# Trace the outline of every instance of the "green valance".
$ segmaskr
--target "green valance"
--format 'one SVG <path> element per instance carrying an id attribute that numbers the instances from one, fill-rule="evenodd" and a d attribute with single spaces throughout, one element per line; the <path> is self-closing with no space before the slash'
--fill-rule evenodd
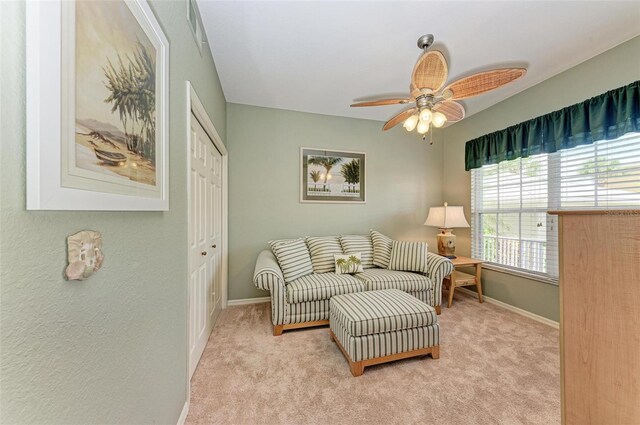
<path id="1" fill-rule="evenodd" d="M 483 136 L 467 142 L 465 148 L 465 167 L 466 171 L 486 165 L 542 153 L 551 153 L 581 145 L 591 144 L 599 140 L 614 139 L 630 132 L 640 132 L 640 80 L 625 86 L 605 93 L 587 100 Z"/>

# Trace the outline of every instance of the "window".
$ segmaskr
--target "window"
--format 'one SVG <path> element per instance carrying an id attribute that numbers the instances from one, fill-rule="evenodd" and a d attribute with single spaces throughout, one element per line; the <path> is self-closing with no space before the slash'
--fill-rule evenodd
<path id="1" fill-rule="evenodd" d="M 640 134 L 633 133 L 614 140 L 606 140 L 551 154 L 543 154 L 485 166 L 472 170 L 472 197 L 471 202 L 472 220 L 472 255 L 493 265 L 549 281 L 558 281 L 558 251 L 556 217 L 547 215 L 548 210 L 635 208 L 640 207 Z"/>
<path id="2" fill-rule="evenodd" d="M 202 55 L 203 44 L 206 43 L 206 37 L 204 33 L 199 11 L 198 6 L 195 0 L 187 0 L 187 19 L 197 46 L 200 53 Z"/>

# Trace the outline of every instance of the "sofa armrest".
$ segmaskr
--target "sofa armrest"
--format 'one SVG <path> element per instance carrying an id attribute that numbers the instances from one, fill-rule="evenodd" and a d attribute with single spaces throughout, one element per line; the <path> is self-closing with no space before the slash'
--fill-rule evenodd
<path id="1" fill-rule="evenodd" d="M 430 278 L 434 285 L 434 291 L 435 305 L 437 306 L 441 305 L 442 293 L 442 283 L 444 278 L 452 273 L 454 269 L 453 263 L 445 257 L 432 253 L 427 253 L 427 269 L 426 276 Z"/>
<path id="2" fill-rule="evenodd" d="M 256 287 L 263 290 L 272 290 L 275 285 L 283 287 L 284 285 L 284 277 L 275 257 L 270 250 L 264 250 L 259 254 L 254 271 L 253 281 Z"/>
<path id="3" fill-rule="evenodd" d="M 272 320 L 273 326 L 288 323 L 289 317 L 289 306 L 286 302 L 285 296 L 286 292 L 286 288 L 283 274 L 273 253 L 269 250 L 264 250 L 259 255 L 256 262 L 253 281 L 255 286 L 261 289 L 270 291 L 271 298 Z"/>

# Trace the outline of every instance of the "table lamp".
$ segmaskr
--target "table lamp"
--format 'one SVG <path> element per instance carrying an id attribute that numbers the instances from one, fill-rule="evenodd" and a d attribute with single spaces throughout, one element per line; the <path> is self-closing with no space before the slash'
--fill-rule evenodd
<path id="1" fill-rule="evenodd" d="M 424 225 L 438 227 L 441 232 L 437 236 L 438 254 L 451 259 L 456 258 L 455 253 L 456 237 L 452 232 L 452 228 L 465 227 L 470 227 L 464 215 L 463 206 L 449 206 L 445 201 L 444 206 L 431 207 L 427 218 Z"/>

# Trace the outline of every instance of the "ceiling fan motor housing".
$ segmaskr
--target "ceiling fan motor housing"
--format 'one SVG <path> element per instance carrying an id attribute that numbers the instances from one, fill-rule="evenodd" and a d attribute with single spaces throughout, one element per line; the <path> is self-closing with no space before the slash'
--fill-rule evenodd
<path id="1" fill-rule="evenodd" d="M 422 50 L 426 50 L 427 49 L 433 44 L 434 38 L 433 34 L 427 34 L 420 37 L 417 42 L 418 47 Z"/>

